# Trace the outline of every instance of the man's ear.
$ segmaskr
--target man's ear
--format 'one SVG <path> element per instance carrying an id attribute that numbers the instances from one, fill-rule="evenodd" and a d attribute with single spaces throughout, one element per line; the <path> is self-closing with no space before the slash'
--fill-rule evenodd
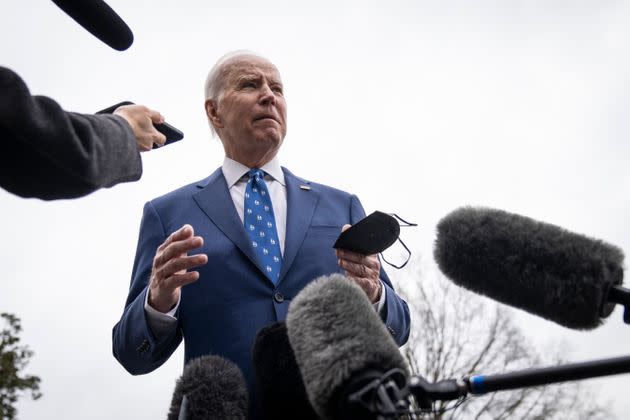
<path id="1" fill-rule="evenodd" d="M 205 102 L 205 109 L 207 117 L 210 123 L 216 128 L 221 128 L 223 127 L 221 119 L 218 114 L 218 109 L 217 102 L 211 99 L 207 99 Z"/>

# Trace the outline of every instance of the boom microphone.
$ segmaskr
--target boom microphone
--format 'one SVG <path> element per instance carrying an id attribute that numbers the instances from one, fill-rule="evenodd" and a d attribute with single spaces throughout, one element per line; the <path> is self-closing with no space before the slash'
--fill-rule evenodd
<path id="1" fill-rule="evenodd" d="M 596 239 L 570 232 L 560 227 L 503 211 L 485 208 L 463 207 L 452 212 L 438 223 L 434 256 L 441 271 L 458 285 L 501 302 L 524 310 L 570 328 L 587 330 L 599 326 L 614 308 L 613 302 L 621 302 L 616 295 L 628 292 L 619 286 L 623 278 L 623 252 L 617 247 Z"/>
<path id="2" fill-rule="evenodd" d="M 277 322 L 260 330 L 256 337 L 253 349 L 253 364 L 255 373 L 256 391 L 257 400 L 259 400 L 258 414 L 265 420 L 318 420 L 319 418 L 310 404 L 305 388 L 287 333 L 287 328 L 285 322 Z"/>
<path id="3" fill-rule="evenodd" d="M 226 419 L 243 420 L 247 419 L 248 396 L 243 374 L 235 364 L 219 356 L 209 355 L 190 360 L 186 365 L 182 375 L 176 384 L 167 420 L 195 420 Z"/>
<path id="4" fill-rule="evenodd" d="M 400 409 L 401 395 L 397 392 L 404 387 L 407 375 L 406 364 L 396 344 L 364 293 L 356 284 L 339 274 L 317 278 L 301 291 L 290 305 L 287 317 L 288 336 L 301 372 L 309 399 L 317 414 L 324 420 L 349 419 L 370 419 L 381 418 L 374 414 Z M 376 383 L 375 390 L 364 399 L 353 398 L 362 390 L 367 388 Z M 391 370 L 401 373 L 393 381 L 384 379 Z"/>
<path id="5" fill-rule="evenodd" d="M 116 13 L 111 7 L 101 0 L 52 0 L 53 2 L 84 28 L 105 43 L 114 49 L 121 51 L 125 50 L 130 47 L 133 42 L 133 34 L 131 30 L 127 25 Z"/>

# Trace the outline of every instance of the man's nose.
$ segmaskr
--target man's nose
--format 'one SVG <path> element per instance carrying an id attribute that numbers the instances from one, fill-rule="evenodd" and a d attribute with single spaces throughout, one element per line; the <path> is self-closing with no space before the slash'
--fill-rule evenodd
<path id="1" fill-rule="evenodd" d="M 264 105 L 276 104 L 276 99 L 275 95 L 273 91 L 268 84 L 267 85 L 266 83 L 261 86 L 261 90 L 260 103 Z"/>

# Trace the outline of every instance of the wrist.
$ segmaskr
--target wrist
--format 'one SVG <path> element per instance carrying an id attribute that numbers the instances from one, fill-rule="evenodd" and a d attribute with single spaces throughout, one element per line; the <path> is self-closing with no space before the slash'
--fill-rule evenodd
<path id="1" fill-rule="evenodd" d="M 163 313 L 167 313 L 177 304 L 176 300 L 172 303 L 164 299 L 160 299 L 160 296 L 155 296 L 157 295 L 149 288 L 149 294 L 147 302 L 151 307 L 159 312 Z"/>

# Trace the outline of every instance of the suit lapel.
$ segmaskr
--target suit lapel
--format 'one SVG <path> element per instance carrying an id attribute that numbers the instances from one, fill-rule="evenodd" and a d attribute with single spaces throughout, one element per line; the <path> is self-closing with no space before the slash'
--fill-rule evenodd
<path id="1" fill-rule="evenodd" d="M 263 272 L 262 268 L 258 263 L 253 252 L 249 239 L 239 218 L 222 172 L 220 167 L 208 178 L 197 186 L 202 189 L 192 196 L 202 210 L 221 231 Z"/>
<path id="2" fill-rule="evenodd" d="M 278 283 L 282 282 L 285 275 L 289 270 L 303 242 L 310 224 L 319 196 L 317 192 L 309 187 L 310 182 L 298 178 L 285 168 L 282 168 L 285 175 L 285 181 L 287 192 L 287 216 L 285 240 L 285 250 L 283 258 L 283 263 Z"/>

